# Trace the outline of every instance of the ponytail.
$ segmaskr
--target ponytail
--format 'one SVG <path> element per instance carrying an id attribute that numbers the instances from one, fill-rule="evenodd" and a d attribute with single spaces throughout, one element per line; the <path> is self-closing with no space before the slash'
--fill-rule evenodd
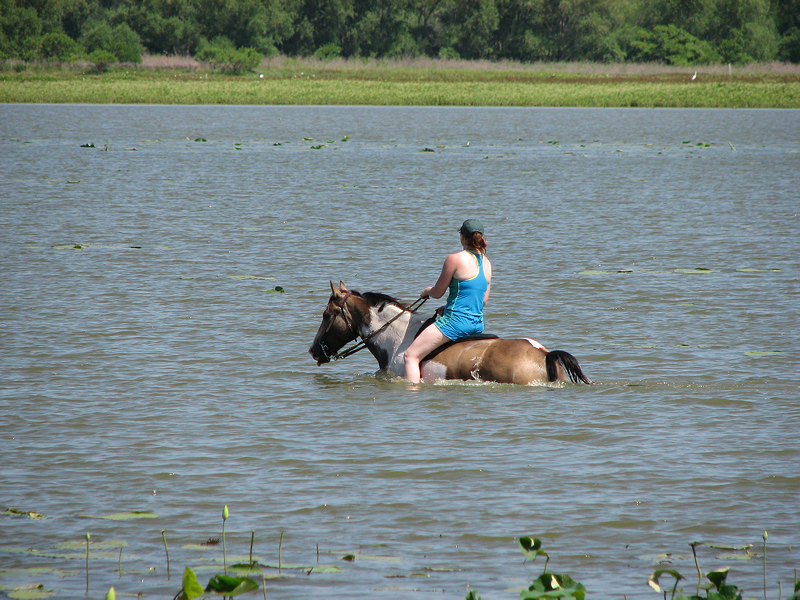
<path id="1" fill-rule="evenodd" d="M 471 247 L 477 251 L 482 254 L 486 254 L 487 246 L 488 245 L 482 233 L 475 231 L 471 236 L 467 238 L 467 240 Z"/>

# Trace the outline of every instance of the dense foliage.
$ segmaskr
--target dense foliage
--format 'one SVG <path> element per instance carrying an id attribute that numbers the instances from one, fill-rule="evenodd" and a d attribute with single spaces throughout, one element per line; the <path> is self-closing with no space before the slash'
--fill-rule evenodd
<path id="1" fill-rule="evenodd" d="M 44 60 L 68 62 L 76 60 L 139 62 L 143 53 L 191 56 L 233 72 L 251 69 L 266 55 L 281 53 L 291 56 L 346 57 L 433 57 L 530 61 L 659 61 L 667 64 L 740 63 L 777 60 L 800 63 L 800 0 L 556 0 L 0 0 L 0 59 Z"/>

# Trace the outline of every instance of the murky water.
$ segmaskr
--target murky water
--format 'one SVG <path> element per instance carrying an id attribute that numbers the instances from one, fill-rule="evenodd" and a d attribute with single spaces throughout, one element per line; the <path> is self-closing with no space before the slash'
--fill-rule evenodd
<path id="1" fill-rule="evenodd" d="M 656 568 L 675 568 L 686 576 L 685 592 L 697 591 L 691 542 L 751 547 L 751 553 L 699 546 L 702 571 L 730 564 L 729 582 L 763 597 L 762 534 L 768 531 L 767 594 L 789 596 L 800 547 L 800 374 L 798 370 L 800 111 L 81 106 L 3 105 L 0 116 L 0 507 L 41 513 L 45 519 L 0 514 L 0 588 L 42 583 L 57 598 L 83 597 L 86 587 L 84 535 L 91 532 L 90 597 L 103 597 L 111 584 L 128 597 L 173 598 L 185 566 L 192 566 L 202 584 L 222 569 L 222 546 L 196 546 L 221 535 L 223 505 L 231 510 L 226 526 L 227 563 L 249 561 L 250 541 L 261 564 L 276 564 L 282 532 L 281 563 L 306 569 L 265 569 L 269 598 L 408 599 L 434 596 L 459 599 L 475 588 L 485 600 L 514 598 L 543 568 L 543 559 L 525 565 L 516 540 L 524 534 L 541 537 L 553 572 L 569 573 L 596 598 L 658 598 L 645 582 Z M 365 353 L 318 369 L 307 353 L 329 292 L 329 279 L 411 300 L 436 278 L 445 254 L 458 248 L 457 226 L 469 216 L 485 222 L 495 273 L 486 329 L 502 335 L 525 335 L 574 354 L 598 385 L 553 388 L 452 384 L 416 388 L 373 375 L 377 364 Z M 111 521 L 97 517 L 139 511 L 154 517 Z M 162 530 L 169 543 L 170 579 L 168 573 Z"/>

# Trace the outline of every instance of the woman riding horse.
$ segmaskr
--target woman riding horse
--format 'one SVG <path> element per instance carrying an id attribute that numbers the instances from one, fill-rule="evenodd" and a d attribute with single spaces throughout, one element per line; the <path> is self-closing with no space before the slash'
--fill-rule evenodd
<path id="1" fill-rule="evenodd" d="M 405 375 L 404 352 L 412 345 L 416 335 L 427 323 L 427 316 L 418 312 L 413 308 L 420 300 L 408 307 L 389 295 L 380 293 L 351 291 L 341 281 L 337 287 L 331 282 L 331 294 L 309 352 L 319 365 L 347 357 L 362 349 L 368 349 L 377 361 L 381 371 L 397 376 Z M 449 379 L 521 384 L 526 385 L 567 381 L 591 383 L 573 355 L 561 350 L 548 351 L 543 345 L 531 338 L 517 338 L 509 339 L 471 336 L 453 343 L 445 343 L 421 361 L 421 379 L 430 382 Z M 361 340 L 346 350 L 341 350 L 345 345 L 361 337 Z"/>
<path id="2" fill-rule="evenodd" d="M 462 251 L 451 254 L 446 258 L 440 275 L 435 285 L 426 287 L 420 294 L 421 298 L 439 298 L 449 289 L 448 299 L 442 315 L 433 323 L 424 329 L 404 352 L 405 376 L 413 383 L 420 382 L 420 361 L 431 352 L 446 342 L 482 332 L 484 327 L 483 310 L 490 294 L 492 267 L 486 255 L 487 243 L 483 236 L 484 227 L 477 219 L 467 219 L 459 229 Z"/>

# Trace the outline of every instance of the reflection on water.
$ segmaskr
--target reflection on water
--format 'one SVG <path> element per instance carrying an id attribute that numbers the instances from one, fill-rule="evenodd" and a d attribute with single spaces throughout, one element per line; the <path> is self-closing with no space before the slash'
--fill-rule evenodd
<path id="1" fill-rule="evenodd" d="M 699 551 L 703 570 L 731 564 L 730 580 L 751 596 L 762 594 L 761 534 L 768 530 L 769 597 L 790 586 L 797 557 L 800 446 L 797 441 L 798 168 L 800 113 L 793 111 L 66 106 L 0 106 L 2 201 L 0 319 L 0 486 L 5 507 L 41 513 L 45 520 L 0 514 L 0 586 L 42 584 L 63 599 L 84 593 L 83 551 L 55 548 L 90 533 L 99 545 L 91 571 L 94 597 L 113 585 L 122 593 L 174 597 L 185 565 L 204 583 L 220 569 L 221 547 L 197 545 L 221 536 L 221 509 L 228 504 L 227 546 L 237 562 L 248 561 L 251 532 L 259 562 L 277 565 L 280 535 L 283 562 L 307 568 L 267 582 L 270 597 L 408 598 L 435 592 L 459 599 L 475 588 L 486 598 L 515 598 L 543 566 L 523 563 L 515 539 L 530 534 L 543 538 L 552 571 L 569 573 L 596 595 L 652 596 L 645 580 L 660 564 L 685 574 L 694 593 L 692 542 L 752 546 L 750 560 L 705 546 Z M 307 353 L 333 280 L 411 300 L 436 278 L 445 254 L 457 248 L 457 225 L 469 215 L 485 221 L 495 273 L 486 327 L 501 335 L 525 335 L 574 354 L 597 386 L 523 387 L 454 383 L 411 389 L 402 382 L 374 376 L 376 364 L 366 353 L 318 369 Z M 119 521 L 95 518 L 137 510 L 159 516 Z M 170 542 L 171 579 L 167 581 L 162 529 Z"/>

